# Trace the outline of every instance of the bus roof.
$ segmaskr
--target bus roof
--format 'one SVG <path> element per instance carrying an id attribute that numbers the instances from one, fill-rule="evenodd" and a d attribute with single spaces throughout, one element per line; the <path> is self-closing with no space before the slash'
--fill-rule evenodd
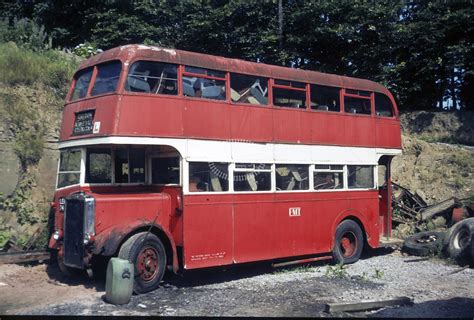
<path id="1" fill-rule="evenodd" d="M 372 91 L 383 93 L 391 96 L 390 92 L 382 85 L 369 80 L 318 72 L 252 62 L 242 60 L 180 50 L 157 47 L 138 44 L 131 44 L 110 49 L 92 57 L 82 62 L 79 69 L 111 60 L 121 60 L 124 64 L 129 64 L 137 60 L 143 60 L 160 61 L 172 63 L 245 74 L 303 82 L 353 89 Z"/>

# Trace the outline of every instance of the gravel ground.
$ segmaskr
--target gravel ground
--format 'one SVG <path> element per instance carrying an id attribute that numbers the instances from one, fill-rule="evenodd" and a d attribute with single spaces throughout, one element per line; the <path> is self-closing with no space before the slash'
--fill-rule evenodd
<path id="1" fill-rule="evenodd" d="M 79 297 L 69 298 L 54 304 L 54 300 L 48 303 L 16 307 L 12 305 L 4 309 L 6 314 L 39 315 L 153 315 L 176 316 L 235 316 L 352 317 L 474 317 L 474 285 L 473 280 L 474 270 L 468 268 L 461 271 L 459 266 L 447 264 L 439 260 L 417 261 L 405 262 L 411 260 L 420 260 L 416 257 L 404 256 L 397 251 L 383 250 L 373 251 L 358 262 L 343 269 L 328 263 L 316 263 L 309 266 L 301 266 L 273 269 L 266 263 L 241 265 L 226 269 L 213 269 L 190 271 L 180 276 L 171 276 L 165 279 L 162 287 L 151 293 L 133 297 L 128 305 L 116 306 L 103 302 L 104 280 L 94 280 L 77 291 Z M 381 309 L 369 312 L 328 314 L 324 312 L 325 304 L 333 302 L 356 302 L 364 300 L 382 300 L 400 296 L 407 296 L 414 299 L 414 306 Z M 70 286 L 61 285 L 61 290 Z"/>

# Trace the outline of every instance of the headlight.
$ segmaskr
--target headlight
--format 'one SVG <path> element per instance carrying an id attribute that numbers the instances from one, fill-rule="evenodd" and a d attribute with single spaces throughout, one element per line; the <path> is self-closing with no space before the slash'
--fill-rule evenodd
<path id="1" fill-rule="evenodd" d="M 53 235 L 53 239 L 57 241 L 61 239 L 62 239 L 63 234 L 62 233 L 61 231 L 55 231 Z"/>
<path id="2" fill-rule="evenodd" d="M 88 196 L 85 196 L 84 229 L 84 244 L 87 244 L 92 243 L 95 235 L 95 200 L 92 196 L 86 195 Z"/>

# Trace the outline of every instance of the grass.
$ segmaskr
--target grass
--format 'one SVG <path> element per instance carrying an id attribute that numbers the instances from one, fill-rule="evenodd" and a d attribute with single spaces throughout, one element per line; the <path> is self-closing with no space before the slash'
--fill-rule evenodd
<path id="1" fill-rule="evenodd" d="M 325 275 L 330 277 L 343 278 L 348 276 L 348 273 L 344 264 L 338 264 L 334 266 L 329 266 L 327 267 Z"/>
<path id="2" fill-rule="evenodd" d="M 23 84 L 29 86 L 34 86 L 43 85 L 49 87 L 63 97 L 67 91 L 67 87 L 76 68 L 77 62 L 74 58 L 68 59 L 65 55 L 58 51 L 50 50 L 43 52 L 35 52 L 25 49 L 18 48 L 14 42 L 0 44 L 0 74 L 0 82 L 12 86 Z"/>

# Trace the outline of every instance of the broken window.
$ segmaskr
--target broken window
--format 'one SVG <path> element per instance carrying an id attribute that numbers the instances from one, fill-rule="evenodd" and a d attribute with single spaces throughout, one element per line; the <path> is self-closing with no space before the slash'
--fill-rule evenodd
<path id="1" fill-rule="evenodd" d="M 61 150 L 60 157 L 60 162 L 58 175 L 57 188 L 65 187 L 71 185 L 77 184 L 80 182 L 81 150 L 77 149 L 67 149 L 65 150 Z"/>
<path id="2" fill-rule="evenodd" d="M 374 166 L 368 165 L 348 165 L 348 189 L 355 189 L 359 188 L 368 189 L 374 188 Z"/>
<path id="3" fill-rule="evenodd" d="M 271 190 L 271 165 L 269 164 L 239 163 L 235 165 L 234 176 L 234 181 L 233 183 L 235 191 L 267 191 Z"/>
<path id="4" fill-rule="evenodd" d="M 375 93 L 375 111 L 377 116 L 387 117 L 391 117 L 393 116 L 393 112 L 392 103 L 388 96 L 384 94 L 379 93 Z"/>
<path id="5" fill-rule="evenodd" d="M 78 99 L 83 98 L 86 96 L 87 92 L 92 76 L 93 71 L 93 67 L 90 67 L 83 70 L 78 71 L 74 77 L 75 81 L 75 83 L 73 91 L 71 96 L 71 100 L 75 100 Z"/>
<path id="6" fill-rule="evenodd" d="M 341 165 L 315 165 L 315 169 L 313 174 L 314 188 L 316 190 L 323 190 L 342 189 L 344 186 L 344 167 Z"/>
<path id="7" fill-rule="evenodd" d="M 317 85 L 310 85 L 311 101 L 311 109 L 316 110 L 323 111 L 340 112 L 340 98 L 339 93 L 340 89 L 339 88 Z"/>
<path id="8" fill-rule="evenodd" d="M 229 186 L 228 163 L 210 162 L 189 162 L 189 192 L 221 192 L 229 190 Z"/>
<path id="9" fill-rule="evenodd" d="M 128 74 L 125 89 L 132 92 L 139 92 L 157 94 L 176 95 L 178 94 L 177 75 L 177 65 L 166 63 L 147 61 L 138 61 L 132 65 Z"/>
<path id="10" fill-rule="evenodd" d="M 177 155 L 172 157 L 164 157 L 152 158 L 152 184 L 179 184 L 180 178 L 180 159 Z"/>
<path id="11" fill-rule="evenodd" d="M 309 165 L 301 164 L 277 164 L 275 169 L 276 173 L 276 191 L 291 190 L 309 190 L 309 178 L 308 180 L 309 172 Z"/>
<path id="12" fill-rule="evenodd" d="M 117 87 L 121 71 L 121 67 L 122 65 L 120 61 L 115 61 L 106 63 L 97 66 L 97 74 L 94 85 L 91 92 L 91 96 L 113 92 L 115 92 Z"/>
<path id="13" fill-rule="evenodd" d="M 185 66 L 185 71 L 182 78 L 183 92 L 184 96 L 194 97 L 217 100 L 225 100 L 226 98 L 225 72 L 189 66 Z"/>
<path id="14" fill-rule="evenodd" d="M 240 74 L 231 73 L 230 76 L 231 92 L 231 96 L 232 102 L 241 103 L 247 103 L 257 105 L 266 105 L 268 102 L 267 96 L 268 94 L 268 79 L 266 78 L 251 76 Z"/>
<path id="15" fill-rule="evenodd" d="M 272 89 L 273 93 L 273 104 L 276 106 L 304 109 L 306 108 L 306 84 L 304 83 L 293 81 L 275 79 L 274 84 Z"/>

